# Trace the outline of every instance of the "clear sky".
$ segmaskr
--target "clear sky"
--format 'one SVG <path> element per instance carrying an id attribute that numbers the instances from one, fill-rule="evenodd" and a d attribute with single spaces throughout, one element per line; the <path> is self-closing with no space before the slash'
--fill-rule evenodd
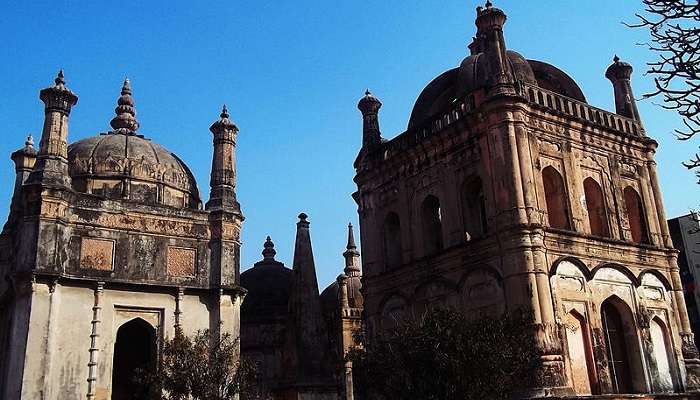
<path id="1" fill-rule="evenodd" d="M 458 65 L 468 52 L 466 47 L 474 33 L 475 7 L 481 3 L 473 0 L 289 1 L 75 1 L 4 1 L 0 18 L 0 80 L 0 126 L 2 130 L 0 172 L 0 214 L 3 220 L 8 210 L 14 176 L 9 154 L 21 146 L 28 131 L 34 134 L 37 144 L 43 120 L 43 106 L 37 92 L 51 83 L 59 67 L 64 69 L 68 86 L 81 97 L 71 113 L 69 142 L 108 130 L 123 78 L 130 77 L 142 133 L 180 156 L 195 173 L 204 201 L 208 196 L 212 136 L 208 130 L 225 102 L 240 130 L 238 145 L 238 194 L 246 219 L 243 228 L 242 269 L 259 260 L 265 235 L 272 235 L 280 260 L 291 266 L 296 217 L 302 210 L 309 215 L 319 280 L 323 287 L 342 271 L 347 222 L 357 223 L 357 209 L 350 195 L 354 190 L 352 163 L 361 143 L 361 116 L 355 105 L 367 86 L 384 102 L 380 117 L 383 135 L 390 138 L 405 130 L 414 100 L 425 85 L 443 71 Z M 647 40 L 646 32 L 621 25 L 642 8 L 639 0 L 555 0 L 539 1 L 494 0 L 509 15 L 505 30 L 507 46 L 529 58 L 550 62 L 567 72 L 579 83 L 591 105 L 614 110 L 612 88 L 603 74 L 615 53 L 636 68 L 632 84 L 638 98 L 652 87 L 652 78 L 643 75 L 644 64 L 654 56 L 637 43 Z M 670 132 L 681 124 L 677 116 L 645 100 L 639 108 L 649 135 L 661 142 L 657 158 L 668 217 L 684 214 L 699 203 L 700 187 L 680 162 L 692 155 L 697 145 L 676 142 Z"/>

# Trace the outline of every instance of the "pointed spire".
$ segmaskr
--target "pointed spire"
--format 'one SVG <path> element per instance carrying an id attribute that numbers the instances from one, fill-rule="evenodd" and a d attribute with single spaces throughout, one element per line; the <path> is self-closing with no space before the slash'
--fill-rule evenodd
<path id="1" fill-rule="evenodd" d="M 266 261 L 274 261 L 276 253 L 276 251 L 274 248 L 274 244 L 271 239 L 268 235 L 264 244 L 264 248 L 262 252 L 263 257 L 265 262 Z"/>
<path id="2" fill-rule="evenodd" d="M 346 250 L 343 254 L 345 261 L 345 267 L 344 271 L 345 275 L 350 276 L 356 276 L 360 275 L 361 270 L 359 262 L 359 258 L 360 254 L 355 243 L 353 228 L 352 224 L 350 222 L 348 225 L 348 239 L 347 243 Z"/>
<path id="3" fill-rule="evenodd" d="M 134 134 L 139 127 L 139 124 L 136 117 L 135 105 L 132 96 L 132 92 L 129 79 L 125 78 L 121 91 L 121 95 L 118 100 L 118 104 L 115 110 L 116 116 L 111 120 L 110 124 L 115 133 L 126 134 Z"/>
<path id="4" fill-rule="evenodd" d="M 60 69 L 55 80 L 55 85 L 58 86 L 65 86 L 65 82 L 63 69 Z"/>
<path id="5" fill-rule="evenodd" d="M 317 385 L 330 385 L 335 384 L 327 372 L 331 367 L 329 356 L 330 345 L 322 312 L 310 235 L 308 216 L 301 212 L 298 222 L 293 260 L 293 275 L 290 292 L 289 307 L 283 363 L 289 384 L 302 388 Z"/>
<path id="6" fill-rule="evenodd" d="M 78 97 L 71 90 L 67 88 L 63 69 L 59 69 L 53 85 L 41 90 L 40 95 L 40 99 L 45 103 L 47 111 L 50 110 L 54 110 L 69 114 L 72 107 L 77 103 Z"/>

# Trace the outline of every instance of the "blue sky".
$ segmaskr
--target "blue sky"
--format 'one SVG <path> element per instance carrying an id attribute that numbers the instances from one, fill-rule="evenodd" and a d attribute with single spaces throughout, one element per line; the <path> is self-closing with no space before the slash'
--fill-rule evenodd
<path id="1" fill-rule="evenodd" d="M 354 190 L 352 163 L 361 142 L 361 119 L 355 105 L 367 86 L 384 102 L 380 117 L 384 137 L 392 137 L 405 130 L 410 110 L 421 89 L 438 74 L 459 64 L 474 33 L 474 8 L 481 3 L 469 0 L 295 1 L 119 1 L 43 1 L 19 2 L 4 0 L 0 21 L 1 48 L 0 153 L 0 216 L 7 214 L 14 176 L 9 154 L 21 146 L 28 131 L 38 140 L 43 120 L 43 106 L 37 92 L 50 84 L 59 67 L 65 69 L 68 86 L 81 97 L 70 118 L 70 142 L 108 130 L 123 77 L 130 77 L 142 133 L 179 155 L 194 170 L 203 198 L 207 198 L 212 141 L 208 127 L 217 117 L 223 102 L 229 106 L 231 117 L 241 128 L 238 145 L 238 193 L 246 218 L 243 230 L 242 268 L 246 268 L 259 259 L 265 235 L 273 236 L 280 261 L 291 264 L 296 217 L 302 210 L 309 214 L 319 279 L 323 287 L 342 271 L 347 222 L 357 222 L 357 210 L 350 195 Z M 495 0 L 509 17 L 505 30 L 507 46 L 530 58 L 547 61 L 569 73 L 580 85 L 591 104 L 610 110 L 614 108 L 611 84 L 603 76 L 615 52 L 636 68 L 632 83 L 638 98 L 652 87 L 652 78 L 643 75 L 644 64 L 654 56 L 637 43 L 647 40 L 646 32 L 623 27 L 641 7 L 641 1 L 575 0 L 520 1 Z M 698 204 L 700 190 L 692 174 L 679 164 L 693 153 L 697 145 L 677 142 L 670 133 L 681 124 L 677 116 L 645 101 L 638 106 L 649 135 L 661 143 L 657 158 L 668 216 L 679 216 Z"/>

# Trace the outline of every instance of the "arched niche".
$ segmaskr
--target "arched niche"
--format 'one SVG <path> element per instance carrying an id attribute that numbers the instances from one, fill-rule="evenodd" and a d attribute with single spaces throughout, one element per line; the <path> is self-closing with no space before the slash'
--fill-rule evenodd
<path id="1" fill-rule="evenodd" d="M 482 182 L 480 178 L 476 176 L 472 176 L 464 181 L 460 190 L 460 196 L 463 228 L 466 240 L 477 239 L 485 236 L 487 232 L 487 223 L 485 199 Z"/>
<path id="2" fill-rule="evenodd" d="M 408 308 L 408 302 L 401 296 L 394 294 L 387 298 L 383 303 L 381 310 L 381 328 L 385 330 L 394 328 L 400 324 L 407 316 Z"/>
<path id="3" fill-rule="evenodd" d="M 665 301 L 669 300 L 668 291 L 670 288 L 670 284 L 662 274 L 654 270 L 646 271 L 641 274 L 639 279 L 641 283 L 638 291 L 640 296 L 648 300 L 657 301 Z"/>
<path id="4" fill-rule="evenodd" d="M 384 251 L 386 269 L 389 270 L 396 268 L 402 264 L 402 255 L 401 224 L 398 214 L 391 212 L 387 214 L 387 215 L 384 221 L 383 231 Z"/>
<path id="5" fill-rule="evenodd" d="M 436 308 L 443 308 L 453 306 L 452 301 L 453 295 L 455 291 L 455 285 L 444 279 L 433 279 L 418 286 L 415 291 L 412 297 L 413 308 L 416 315 L 421 315 L 428 310 Z"/>
<path id="6" fill-rule="evenodd" d="M 607 215 L 607 208 L 605 202 L 605 198 L 601 186 L 593 178 L 589 177 L 583 181 L 586 207 L 591 235 L 605 237 L 609 237 L 610 233 Z"/>
<path id="7" fill-rule="evenodd" d="M 665 322 L 657 316 L 650 320 L 649 325 L 649 332 L 651 344 L 652 358 L 653 359 L 651 371 L 652 377 L 652 385 L 654 393 L 673 392 L 675 388 L 672 367 L 674 358 L 672 352 L 672 346 L 669 337 L 669 331 Z"/>
<path id="8" fill-rule="evenodd" d="M 463 306 L 468 316 L 490 315 L 494 316 L 502 314 L 506 308 L 506 304 L 503 285 L 502 281 L 498 272 L 490 268 L 480 268 L 467 273 L 462 280 L 461 285 L 461 289 Z"/>
<path id="9" fill-rule="evenodd" d="M 604 301 L 600 307 L 602 332 L 605 344 L 608 375 L 610 379 L 610 388 L 612 393 L 626 394 L 633 393 L 643 393 L 647 391 L 647 387 L 643 363 L 643 359 L 638 336 L 638 327 L 631 309 L 625 301 L 614 295 Z"/>
<path id="10" fill-rule="evenodd" d="M 562 176 L 553 166 L 547 166 L 542 171 L 542 179 L 544 190 L 549 226 L 553 228 L 562 229 L 571 229 L 567 200 L 566 190 Z"/>
<path id="11" fill-rule="evenodd" d="M 632 240 L 637 243 L 649 243 L 648 229 L 644 207 L 641 198 L 635 189 L 628 185 L 623 192 L 625 205 L 631 232 Z"/>
<path id="12" fill-rule="evenodd" d="M 443 249 L 442 218 L 442 210 L 440 201 L 436 196 L 428 195 L 424 200 L 421 206 L 422 239 L 425 255 L 434 255 Z"/>
<path id="13" fill-rule="evenodd" d="M 587 270 L 585 266 L 580 260 L 572 258 L 564 258 L 555 263 L 550 280 L 550 282 L 555 291 L 566 292 L 585 292 L 585 290 L 587 279 Z"/>
<path id="14" fill-rule="evenodd" d="M 148 388 L 140 384 L 137 378 L 141 377 L 148 371 L 154 368 L 158 355 L 156 329 L 144 319 L 136 317 L 121 325 L 117 331 L 113 354 L 112 373 L 112 400 L 131 400 L 137 398 L 146 398 Z"/>
<path id="15" fill-rule="evenodd" d="M 592 354 L 592 349 L 589 328 L 586 318 L 576 310 L 571 310 L 563 317 L 563 323 L 566 334 L 567 352 L 569 359 L 569 364 L 571 375 L 572 385 L 576 395 L 591 395 L 593 392 L 592 388 L 595 377 L 595 369 Z"/>

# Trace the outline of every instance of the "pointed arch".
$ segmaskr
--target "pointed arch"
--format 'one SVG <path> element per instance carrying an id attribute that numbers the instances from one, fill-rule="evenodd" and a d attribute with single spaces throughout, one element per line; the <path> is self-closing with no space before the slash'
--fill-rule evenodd
<path id="1" fill-rule="evenodd" d="M 393 269 L 399 267 L 402 263 L 402 252 L 403 252 L 401 236 L 401 224 L 399 216 L 394 212 L 389 212 L 385 218 L 383 229 L 385 265 L 387 270 Z"/>
<path id="2" fill-rule="evenodd" d="M 443 249 L 442 222 L 442 211 L 439 199 L 433 195 L 428 195 L 424 200 L 421 207 L 421 215 L 424 249 L 425 255 L 434 255 Z"/>
<path id="3" fill-rule="evenodd" d="M 586 206 L 590 230 L 592 235 L 604 237 L 610 237 L 610 232 L 607 214 L 607 209 L 602 188 L 593 178 L 589 177 L 583 181 Z"/>
<path id="4" fill-rule="evenodd" d="M 643 281 L 645 275 L 652 275 L 658 279 L 663 285 L 665 290 L 669 291 L 673 289 L 671 283 L 666 276 L 664 276 L 661 272 L 656 269 L 650 268 L 646 269 L 642 270 L 637 279 L 638 279 L 639 285 L 641 285 Z"/>
<path id="5" fill-rule="evenodd" d="M 472 239 L 477 239 L 483 237 L 487 234 L 487 224 L 485 200 L 482 182 L 478 176 L 473 176 L 466 179 L 461 186 L 460 191 L 460 197 L 463 229 L 467 238 Z"/>
<path id="6" fill-rule="evenodd" d="M 112 369 L 112 400 L 129 400 L 135 398 L 142 398 L 147 394 L 148 388 L 137 384 L 135 380 L 138 373 L 142 373 L 154 367 L 157 360 L 157 333 L 155 328 L 144 319 L 137 317 L 124 323 L 118 328 L 114 346 Z"/>
<path id="7" fill-rule="evenodd" d="M 654 392 L 673 392 L 675 388 L 672 367 L 673 363 L 672 346 L 670 342 L 668 329 L 666 324 L 658 315 L 650 320 L 649 327 L 650 338 L 652 349 L 651 349 L 653 361 L 652 376 L 652 383 Z"/>
<path id="8" fill-rule="evenodd" d="M 631 308 L 626 302 L 616 295 L 611 295 L 600 305 L 601 321 L 606 348 L 606 358 L 612 393 L 642 393 L 647 391 L 646 383 L 635 319 Z"/>
<path id="9" fill-rule="evenodd" d="M 635 243 L 649 243 L 648 230 L 644 207 L 641 198 L 635 189 L 628 185 L 623 191 L 625 206 L 627 213 L 632 239 Z"/>
<path id="10" fill-rule="evenodd" d="M 385 299 L 380 303 L 381 305 L 379 309 L 381 310 L 380 319 L 380 325 L 383 330 L 391 329 L 396 327 L 407 317 L 408 307 L 408 302 L 406 298 L 399 293 L 392 293 L 385 297 Z"/>
<path id="11" fill-rule="evenodd" d="M 592 353 L 592 348 L 588 322 L 585 316 L 580 313 L 576 310 L 572 309 L 564 316 L 564 323 L 569 361 L 574 390 L 577 395 L 592 395 L 595 384 L 595 370 Z"/>
<path id="12" fill-rule="evenodd" d="M 550 227 L 560 229 L 571 229 L 566 191 L 563 179 L 560 173 L 553 166 L 547 166 L 542 171 L 542 175 L 548 218 Z"/>

